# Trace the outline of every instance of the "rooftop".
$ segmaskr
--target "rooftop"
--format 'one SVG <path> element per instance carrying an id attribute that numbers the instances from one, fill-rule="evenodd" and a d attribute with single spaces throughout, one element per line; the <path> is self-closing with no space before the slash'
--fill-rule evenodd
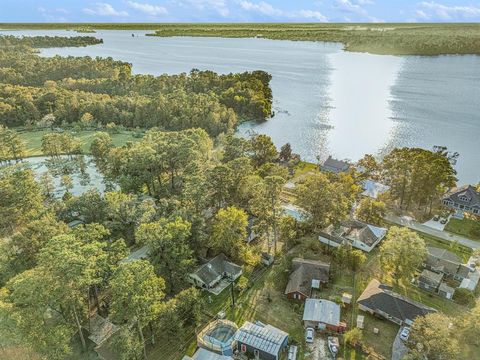
<path id="1" fill-rule="evenodd" d="M 362 183 L 363 190 L 364 190 L 361 195 L 370 197 L 376 199 L 381 195 L 388 191 L 390 188 L 389 186 L 376 182 L 372 180 L 364 180 Z"/>
<path id="2" fill-rule="evenodd" d="M 331 325 L 336 326 L 340 323 L 340 306 L 332 301 L 321 299 L 307 299 L 305 303 L 305 307 L 303 317 L 303 321 L 312 321 L 319 322 Z"/>
<path id="3" fill-rule="evenodd" d="M 232 275 L 236 275 L 242 272 L 241 266 L 235 264 L 229 261 L 226 256 L 222 253 L 217 256 L 198 268 L 194 273 L 194 274 L 206 284 L 209 284 L 225 273 Z"/>
<path id="4" fill-rule="evenodd" d="M 286 287 L 285 294 L 289 294 L 295 292 L 299 292 L 309 297 L 311 288 L 318 283 L 326 283 L 329 279 L 329 275 L 330 265 L 321 261 L 309 260 L 298 258 L 292 259 L 292 272 L 290 275 L 289 281 Z"/>
<path id="5" fill-rule="evenodd" d="M 454 188 L 449 191 L 444 195 L 444 199 L 447 199 L 459 204 L 463 204 L 463 205 L 472 207 L 473 206 L 480 207 L 480 194 L 474 186 L 470 185 L 465 185 L 461 187 Z"/>
<path id="6" fill-rule="evenodd" d="M 237 332 L 235 336 L 235 340 L 244 344 L 249 345 L 268 354 L 277 355 L 288 337 L 287 333 L 270 325 L 258 324 L 260 323 L 255 324 L 250 322 L 246 322 Z"/>
<path id="7" fill-rule="evenodd" d="M 357 303 L 375 311 L 379 310 L 395 318 L 405 321 L 407 320 L 412 321 L 418 316 L 423 316 L 436 310 L 425 305 L 402 296 L 392 291 L 391 287 L 380 283 L 377 279 L 372 279 L 364 291 L 357 300 Z"/>

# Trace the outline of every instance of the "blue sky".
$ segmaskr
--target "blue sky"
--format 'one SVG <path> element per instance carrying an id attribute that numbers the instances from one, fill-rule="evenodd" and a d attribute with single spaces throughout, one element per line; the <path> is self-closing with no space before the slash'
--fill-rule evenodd
<path id="1" fill-rule="evenodd" d="M 85 0 L 0 0 L 0 22 L 414 22 L 480 22 L 480 0 L 471 1 L 465 0 L 308 0 Z"/>

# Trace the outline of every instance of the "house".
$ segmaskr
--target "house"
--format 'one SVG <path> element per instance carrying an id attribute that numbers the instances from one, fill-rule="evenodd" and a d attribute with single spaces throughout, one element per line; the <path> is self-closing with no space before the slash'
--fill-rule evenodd
<path id="1" fill-rule="evenodd" d="M 262 263 L 267 266 L 269 266 L 273 264 L 275 259 L 274 255 L 270 254 L 266 252 L 262 252 L 261 255 L 261 263 Z"/>
<path id="2" fill-rule="evenodd" d="M 88 334 L 88 339 L 94 343 L 95 345 L 94 349 L 99 359 L 106 360 L 112 360 L 118 358 L 119 355 L 116 351 L 114 346 L 110 340 L 114 338 L 115 335 L 121 328 L 96 313 L 92 316 L 91 316 L 89 320 L 83 327 Z"/>
<path id="3" fill-rule="evenodd" d="M 337 226 L 331 225 L 321 231 L 320 230 L 319 240 L 323 243 L 333 247 L 338 247 L 342 245 L 350 243 L 352 247 L 362 250 L 369 253 L 386 235 L 387 229 L 375 226 L 356 220 L 347 220 Z"/>
<path id="4" fill-rule="evenodd" d="M 475 215 L 480 216 L 480 194 L 474 186 L 470 185 L 465 185 L 465 186 L 454 188 L 447 192 L 444 196 L 442 201 L 444 206 L 456 210 L 455 216 L 458 217 L 463 218 L 464 212 L 470 213 Z"/>
<path id="5" fill-rule="evenodd" d="M 448 277 L 460 282 L 467 278 L 473 270 L 468 265 L 462 264 L 462 261 L 459 256 L 458 256 L 452 252 L 445 249 L 433 247 L 427 247 L 427 257 L 423 266 L 427 269 L 434 272 L 443 274 Z"/>
<path id="6" fill-rule="evenodd" d="M 406 325 L 411 325 L 417 316 L 423 316 L 436 311 L 436 310 L 420 303 L 409 299 L 393 292 L 391 287 L 380 283 L 377 279 L 373 279 L 366 288 L 357 300 L 357 303 L 360 310 L 381 316 L 399 325 L 408 324 Z"/>
<path id="7" fill-rule="evenodd" d="M 305 327 L 312 327 L 317 329 L 338 332 L 344 332 L 346 329 L 346 324 L 340 321 L 340 306 L 332 301 L 321 299 L 306 299 L 303 317 L 303 322 Z"/>
<path id="8" fill-rule="evenodd" d="M 330 264 L 319 261 L 302 259 L 300 258 L 294 258 L 292 261 L 292 270 L 285 290 L 285 294 L 290 299 L 306 300 L 309 297 L 311 297 L 312 289 L 318 289 L 322 284 L 326 284 L 329 280 Z"/>
<path id="9" fill-rule="evenodd" d="M 330 156 L 329 156 L 325 162 L 320 167 L 321 171 L 335 173 L 347 172 L 350 168 L 350 164 L 348 162 L 335 159 Z"/>
<path id="10" fill-rule="evenodd" d="M 205 264 L 197 268 L 197 270 L 189 275 L 189 281 L 194 285 L 200 288 L 205 289 L 216 295 L 223 291 L 226 287 L 237 279 L 242 275 L 242 267 L 231 262 L 227 258 L 223 253 L 218 255 Z"/>
<path id="11" fill-rule="evenodd" d="M 362 196 L 369 197 L 375 199 L 376 199 L 381 195 L 385 193 L 390 190 L 390 187 L 386 185 L 376 182 L 372 180 L 366 180 L 362 181 L 362 187 L 364 191 L 362 192 Z"/>
<path id="12" fill-rule="evenodd" d="M 419 287 L 427 291 L 434 292 L 440 296 L 448 299 L 452 299 L 455 291 L 455 289 L 443 282 L 444 274 L 442 273 L 438 273 L 425 269 L 424 269 L 417 279 L 417 283 Z"/>
<path id="13" fill-rule="evenodd" d="M 270 325 L 266 325 L 262 323 L 258 322 L 257 323 L 245 322 L 245 324 L 239 329 L 235 335 L 235 339 L 237 344 L 237 349 L 239 353 L 249 356 L 249 358 L 254 358 L 260 360 L 279 360 L 288 347 L 288 333 L 281 330 Z"/>

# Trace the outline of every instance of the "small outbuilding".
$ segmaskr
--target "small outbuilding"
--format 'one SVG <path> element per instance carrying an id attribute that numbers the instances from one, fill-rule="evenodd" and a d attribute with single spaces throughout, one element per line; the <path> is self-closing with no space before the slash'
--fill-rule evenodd
<path id="1" fill-rule="evenodd" d="M 237 348 L 238 352 L 252 358 L 260 360 L 279 360 L 284 352 L 286 352 L 288 347 L 288 333 L 270 325 L 266 325 L 258 322 L 257 323 L 245 322 L 245 324 L 239 329 L 235 335 L 235 339 L 237 343 Z"/>
<path id="2" fill-rule="evenodd" d="M 339 305 L 331 301 L 322 299 L 306 299 L 303 317 L 304 327 L 312 327 L 323 331 L 325 330 L 337 332 L 344 332 L 346 329 L 346 324 L 340 321 L 340 315 L 341 311 Z"/>

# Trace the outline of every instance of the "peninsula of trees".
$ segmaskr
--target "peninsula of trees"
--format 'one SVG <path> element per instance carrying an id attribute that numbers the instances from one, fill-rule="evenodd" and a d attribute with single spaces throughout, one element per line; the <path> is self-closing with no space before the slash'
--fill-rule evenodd
<path id="1" fill-rule="evenodd" d="M 0 124 L 10 127 L 37 125 L 47 116 L 54 120 L 52 125 L 77 123 L 86 112 L 94 118 L 96 123 L 105 125 L 111 123 L 130 128 L 146 128 L 157 127 L 167 130 L 181 130 L 191 128 L 202 128 L 213 136 L 233 130 L 238 122 L 244 120 L 264 120 L 272 115 L 272 94 L 269 85 L 271 77 L 267 72 L 259 71 L 221 75 L 208 71 L 193 70 L 188 74 L 152 76 L 148 75 L 133 75 L 131 64 L 107 58 L 73 57 L 59 57 L 45 58 L 36 54 L 32 47 L 53 46 L 78 46 L 91 42 L 90 37 L 68 38 L 52 38 L 46 37 L 24 38 L 0 37 L 0 72 Z"/>

